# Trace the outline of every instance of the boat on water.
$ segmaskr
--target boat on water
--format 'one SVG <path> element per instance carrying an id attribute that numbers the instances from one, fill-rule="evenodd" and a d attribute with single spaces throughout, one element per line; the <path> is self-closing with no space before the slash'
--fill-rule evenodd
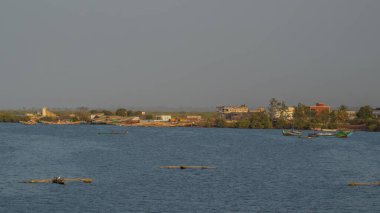
<path id="1" fill-rule="evenodd" d="M 317 137 L 318 136 L 319 138 L 319 136 L 324 137 L 331 137 L 335 136 L 335 132 L 317 132 L 319 133 L 315 133 Z"/>
<path id="2" fill-rule="evenodd" d="M 57 121 L 39 121 L 43 124 L 56 125 L 75 125 L 82 124 L 82 121 L 74 121 L 76 122 L 68 121 L 63 121 L 59 120 Z"/>
<path id="3" fill-rule="evenodd" d="M 28 125 L 33 125 L 37 123 L 36 121 L 30 120 L 28 121 L 20 121 L 21 124 Z"/>
<path id="4" fill-rule="evenodd" d="M 283 137 L 284 136 L 300 136 L 302 135 L 302 131 L 292 130 L 282 130 Z"/>
<path id="5" fill-rule="evenodd" d="M 338 130 L 336 129 L 321 129 L 322 132 L 335 132 Z"/>
<path id="6" fill-rule="evenodd" d="M 335 137 L 340 138 L 346 138 L 352 135 L 354 133 L 351 131 L 339 131 L 335 133 Z"/>
<path id="7" fill-rule="evenodd" d="M 109 132 L 99 132 L 98 135 L 127 135 L 128 134 L 128 130 L 123 131 L 125 132 L 117 132 L 113 131 Z"/>

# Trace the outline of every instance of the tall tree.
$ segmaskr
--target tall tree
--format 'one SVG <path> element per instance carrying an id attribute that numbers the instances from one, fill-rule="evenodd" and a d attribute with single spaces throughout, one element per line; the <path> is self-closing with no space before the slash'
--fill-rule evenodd
<path id="1" fill-rule="evenodd" d="M 306 129 L 310 128 L 310 123 L 311 117 L 315 114 L 310 111 L 310 108 L 301 103 L 299 103 L 296 108 L 295 111 L 293 120 L 294 126 L 294 128 L 299 129 Z"/>
<path id="2" fill-rule="evenodd" d="M 367 122 L 372 119 L 374 118 L 373 113 L 373 108 L 372 108 L 368 105 L 361 107 L 357 113 L 357 118 L 362 121 Z"/>
<path id="3" fill-rule="evenodd" d="M 342 105 L 336 110 L 335 117 L 336 115 L 336 122 L 339 123 L 346 123 L 349 119 L 348 113 L 347 112 L 348 108 L 346 106 Z"/>
<path id="4" fill-rule="evenodd" d="M 271 98 L 270 101 L 268 109 L 270 118 L 272 121 L 276 120 L 277 114 L 279 112 L 281 105 L 281 103 L 277 100 L 275 98 Z"/>
<path id="5" fill-rule="evenodd" d="M 115 114 L 118 116 L 127 116 L 127 110 L 123 108 L 120 108 L 116 110 Z"/>

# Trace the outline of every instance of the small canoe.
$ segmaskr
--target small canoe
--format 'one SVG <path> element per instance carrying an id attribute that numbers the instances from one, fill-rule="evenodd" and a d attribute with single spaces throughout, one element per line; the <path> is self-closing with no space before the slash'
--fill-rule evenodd
<path id="1" fill-rule="evenodd" d="M 284 136 L 300 136 L 302 135 L 302 131 L 292 130 L 282 130 L 283 137 Z"/>
<path id="2" fill-rule="evenodd" d="M 316 133 L 317 136 L 326 137 L 336 136 L 335 135 L 335 133 L 331 132 L 320 132 Z"/>
<path id="3" fill-rule="evenodd" d="M 61 184 L 65 184 L 65 182 L 70 181 L 79 181 L 85 183 L 92 183 L 92 179 L 90 178 L 68 178 L 54 177 L 50 179 L 33 179 L 25 181 L 22 182 L 25 183 L 52 183 Z"/>
<path id="4" fill-rule="evenodd" d="M 201 166 L 191 166 L 182 165 L 178 166 L 162 166 L 159 168 L 168 169 L 214 169 L 217 167 Z"/>

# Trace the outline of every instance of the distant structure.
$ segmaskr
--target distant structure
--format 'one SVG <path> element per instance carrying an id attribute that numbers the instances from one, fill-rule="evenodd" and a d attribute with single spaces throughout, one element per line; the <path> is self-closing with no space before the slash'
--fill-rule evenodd
<path id="1" fill-rule="evenodd" d="M 350 120 L 354 120 L 356 117 L 357 112 L 352 110 L 348 110 L 350 111 L 346 111 L 348 116 L 349 121 Z"/>
<path id="2" fill-rule="evenodd" d="M 217 108 L 217 112 L 220 113 L 224 114 L 237 113 L 247 113 L 249 112 L 249 108 L 245 105 L 240 105 L 242 106 L 219 106 L 215 108 Z"/>
<path id="3" fill-rule="evenodd" d="M 373 111 L 373 115 L 377 118 L 379 118 L 380 116 L 380 108 L 375 108 Z"/>
<path id="4" fill-rule="evenodd" d="M 259 107 L 259 108 L 251 110 L 250 111 L 250 112 L 255 113 L 260 113 L 265 112 L 265 108 L 263 107 Z"/>
<path id="5" fill-rule="evenodd" d="M 187 115 L 186 118 L 187 121 L 192 122 L 198 122 L 202 120 L 202 116 L 198 115 Z"/>
<path id="6" fill-rule="evenodd" d="M 171 120 L 171 115 L 158 115 L 157 117 L 156 115 L 156 120 L 161 121 L 166 121 L 167 122 Z"/>
<path id="7" fill-rule="evenodd" d="M 310 110 L 313 111 L 315 111 L 317 115 L 325 111 L 331 112 L 329 111 L 331 111 L 331 107 L 326 105 L 323 103 L 318 102 L 315 106 L 310 106 Z"/>
<path id="8" fill-rule="evenodd" d="M 46 108 L 48 107 L 43 107 L 41 111 L 41 113 L 42 117 L 46 117 L 55 118 L 57 117 L 57 115 L 51 112 Z"/>
<path id="9" fill-rule="evenodd" d="M 279 110 L 275 112 L 274 118 L 277 119 L 281 117 L 286 119 L 287 120 L 293 120 L 293 118 L 295 111 L 295 107 L 288 107 L 284 110 Z"/>

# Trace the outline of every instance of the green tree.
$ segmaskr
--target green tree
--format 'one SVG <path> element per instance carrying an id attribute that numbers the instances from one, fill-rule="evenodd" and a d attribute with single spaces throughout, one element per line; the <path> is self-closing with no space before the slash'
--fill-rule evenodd
<path id="1" fill-rule="evenodd" d="M 342 123 L 347 123 L 348 119 L 349 121 L 349 116 L 347 112 L 347 110 L 348 110 L 346 106 L 342 105 L 336 110 L 336 115 L 335 113 L 336 118 L 336 122 L 339 123 L 344 124 Z"/>
<path id="2" fill-rule="evenodd" d="M 112 112 L 108 110 L 102 110 L 102 114 L 103 113 L 105 114 L 103 115 L 110 116 L 114 115 L 113 112 Z"/>
<path id="3" fill-rule="evenodd" d="M 135 115 L 134 111 L 130 110 L 127 111 L 127 116 L 134 116 Z"/>
<path id="4" fill-rule="evenodd" d="M 153 115 L 151 114 L 146 114 L 145 117 L 146 120 L 152 120 L 153 119 Z"/>
<path id="5" fill-rule="evenodd" d="M 274 98 L 272 98 L 271 97 L 270 102 L 268 109 L 270 118 L 272 121 L 276 120 L 277 114 L 279 111 L 281 107 L 281 102 L 280 102 Z"/>
<path id="6" fill-rule="evenodd" d="M 250 116 L 251 128 L 265 129 L 272 128 L 273 126 L 269 114 L 265 112 L 256 112 L 258 113 L 253 113 L 251 117 Z"/>
<path id="7" fill-rule="evenodd" d="M 90 118 L 90 114 L 91 114 L 89 110 L 89 108 L 85 107 L 79 107 L 75 113 L 75 114 L 78 118 L 79 120 L 84 121 L 88 121 L 92 120 Z"/>
<path id="8" fill-rule="evenodd" d="M 322 111 L 318 114 L 316 116 L 316 120 L 319 125 L 323 128 L 327 128 L 328 126 L 328 125 L 330 118 L 330 114 L 329 110 L 324 110 Z"/>
<path id="9" fill-rule="evenodd" d="M 315 113 L 310 110 L 310 108 L 301 103 L 299 103 L 296 108 L 295 111 L 293 121 L 293 127 L 297 129 L 309 129 L 314 127 L 316 122 L 314 121 L 316 120 L 311 118 L 314 117 L 315 117 Z"/>
<path id="10" fill-rule="evenodd" d="M 246 119 L 238 121 L 235 123 L 235 127 L 238 128 L 250 128 L 251 123 L 250 120 Z"/>
<path id="11" fill-rule="evenodd" d="M 115 115 L 120 116 L 124 116 L 122 117 L 127 116 L 127 110 L 123 108 L 120 108 L 116 110 Z"/>
<path id="12" fill-rule="evenodd" d="M 215 121 L 215 127 L 222 128 L 226 127 L 226 123 L 225 119 L 221 118 L 217 118 Z"/>
<path id="13" fill-rule="evenodd" d="M 373 113 L 373 108 L 372 108 L 368 105 L 361 107 L 357 113 L 357 117 L 359 121 L 360 120 L 364 122 L 368 122 L 370 120 L 374 118 Z"/>

